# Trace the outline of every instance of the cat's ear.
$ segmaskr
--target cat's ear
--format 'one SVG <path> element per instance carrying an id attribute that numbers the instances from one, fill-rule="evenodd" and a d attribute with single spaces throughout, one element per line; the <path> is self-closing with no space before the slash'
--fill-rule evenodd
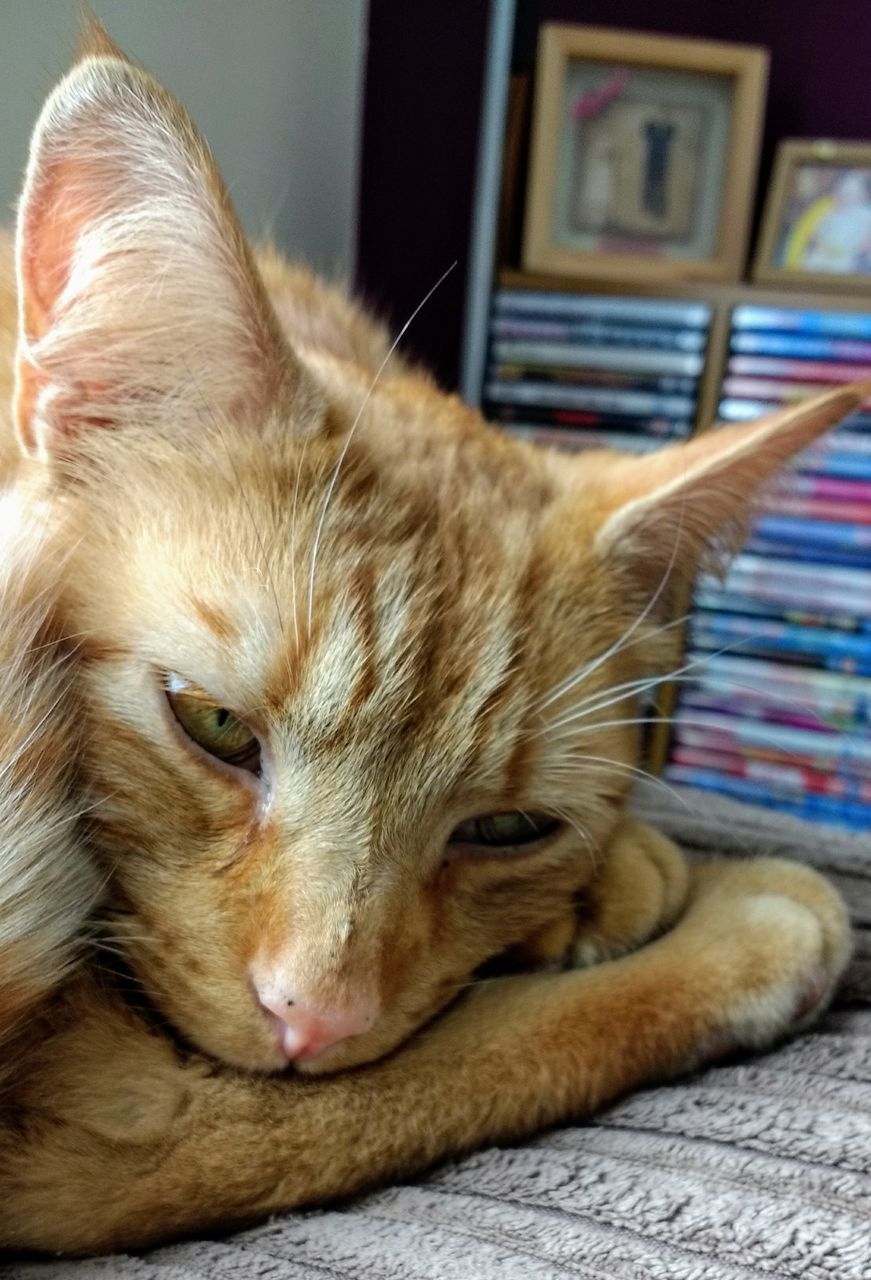
<path id="1" fill-rule="evenodd" d="M 750 423 L 721 426 L 703 433 L 691 441 L 641 457 L 617 460 L 597 474 L 595 500 L 598 521 L 594 547 L 609 563 L 625 571 L 649 597 L 668 579 L 685 582 L 702 565 L 712 566 L 741 545 L 759 490 L 786 462 L 834 424 L 856 411 L 871 392 L 871 383 L 836 388 Z"/>
<path id="2" fill-rule="evenodd" d="M 20 303 L 20 334 L 17 360 L 16 423 L 23 449 L 44 458 L 69 454 L 79 433 L 92 427 L 146 427 L 160 420 L 182 429 L 207 415 L 234 418 L 256 416 L 295 384 L 299 370 L 284 341 L 224 187 L 207 148 L 181 105 L 146 72 L 125 59 L 97 23 L 84 36 L 86 55 L 52 93 L 36 126 L 19 214 L 17 249 Z"/>

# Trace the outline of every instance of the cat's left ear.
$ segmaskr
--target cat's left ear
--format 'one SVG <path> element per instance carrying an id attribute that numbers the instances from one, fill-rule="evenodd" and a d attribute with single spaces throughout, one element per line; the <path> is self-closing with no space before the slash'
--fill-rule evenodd
<path id="1" fill-rule="evenodd" d="M 594 472 L 594 491 L 589 494 L 597 512 L 596 551 L 650 597 L 668 578 L 677 583 L 694 575 L 700 564 L 715 563 L 719 554 L 736 551 L 742 541 L 760 489 L 787 461 L 833 425 L 858 409 L 871 392 L 871 383 L 836 388 L 751 423 L 722 426 L 703 433 L 691 441 L 640 457 L 613 459 Z M 576 464 L 583 475 L 582 454 Z"/>
<path id="2" fill-rule="evenodd" d="M 94 428 L 147 428 L 158 421 L 181 430 L 208 415 L 232 420 L 257 416 L 294 387 L 300 372 L 284 341 L 224 187 L 207 148 L 181 105 L 145 71 L 129 62 L 95 24 L 83 57 L 48 99 L 35 130 L 19 216 L 17 249 L 20 302 L 20 325 L 15 412 L 20 442 L 27 453 L 47 458 L 71 454 L 79 435 Z"/>

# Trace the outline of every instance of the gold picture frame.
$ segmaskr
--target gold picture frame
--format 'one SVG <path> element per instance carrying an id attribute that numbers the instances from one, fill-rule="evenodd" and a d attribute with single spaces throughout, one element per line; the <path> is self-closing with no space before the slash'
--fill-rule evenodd
<path id="1" fill-rule="evenodd" d="M 539 41 L 531 153 L 523 244 L 524 270 L 570 276 L 657 282 L 738 279 L 743 271 L 755 184 L 768 68 L 767 51 L 753 47 L 558 24 L 544 24 Z"/>
<path id="2" fill-rule="evenodd" d="M 821 288 L 871 293 L 871 143 L 789 139 L 780 143 L 767 197 L 754 266 L 754 281 L 803 288 Z"/>

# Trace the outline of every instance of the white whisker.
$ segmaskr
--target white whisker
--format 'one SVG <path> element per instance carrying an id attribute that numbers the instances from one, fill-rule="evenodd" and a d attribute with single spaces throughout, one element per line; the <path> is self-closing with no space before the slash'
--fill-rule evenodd
<path id="1" fill-rule="evenodd" d="M 544 735 L 551 729 L 564 726 L 586 718 L 598 710 L 602 710 L 633 695 L 637 695 L 657 685 L 677 680 L 687 672 L 703 666 L 713 659 L 762 637 L 757 636 L 742 638 L 710 654 L 704 655 L 668 673 L 651 677 L 645 677 L 633 682 L 629 682 L 602 692 L 602 702 L 590 704 L 592 699 L 584 700 L 565 715 L 547 723 L 545 727 L 531 736 L 536 737 Z M 627 689 L 625 693 L 613 698 L 606 697 L 610 693 L 616 693 L 622 689 Z"/>
<path id="2" fill-rule="evenodd" d="M 294 631 L 296 648 L 299 650 L 300 641 L 297 596 L 296 559 L 296 536 L 298 503 L 301 477 L 306 454 L 311 433 L 305 435 L 298 461 L 295 480 L 291 517 L 291 589 Z"/>
<path id="3" fill-rule="evenodd" d="M 575 758 L 578 764 L 597 766 L 601 769 L 609 769 L 613 768 L 627 772 L 634 776 L 655 784 L 670 793 L 688 812 L 693 812 L 692 806 L 669 784 L 663 779 L 640 767 L 606 757 L 583 754 Z"/>
<path id="4" fill-rule="evenodd" d="M 683 527 L 684 504 L 682 503 L 677 527 L 669 561 L 655 591 L 641 612 L 628 627 L 617 641 L 574 676 L 563 682 L 546 698 L 538 705 L 538 709 L 542 710 L 592 674 L 611 657 L 622 651 L 628 644 L 631 637 L 648 616 L 658 601 L 667 583 L 675 564 L 679 542 Z M 673 622 L 658 630 L 663 630 L 677 624 Z"/>
<path id="5" fill-rule="evenodd" d="M 54 712 L 63 701 L 66 695 L 65 689 L 51 704 L 23 741 L 16 748 L 11 758 L 0 772 L 0 783 L 4 780 L 14 768 L 22 756 L 32 744 L 46 724 Z"/>
<path id="6" fill-rule="evenodd" d="M 551 805 L 550 811 L 573 829 L 585 846 L 589 854 L 591 862 L 594 868 L 598 869 L 600 863 L 601 851 L 588 830 L 574 817 L 561 807 Z"/>
<path id="7" fill-rule="evenodd" d="M 308 594 L 307 623 L 309 634 L 312 626 L 314 586 L 318 551 L 327 512 L 340 472 L 352 440 L 370 399 L 378 383 L 383 372 L 405 334 L 417 316 L 436 291 L 457 265 L 455 260 L 429 290 L 405 322 L 396 336 L 377 370 L 366 392 L 357 414 L 352 423 L 338 457 L 326 490 L 313 542 L 310 570 Z"/>
<path id="8" fill-rule="evenodd" d="M 693 616 L 692 612 L 688 612 L 630 641 L 627 633 L 607 651 L 597 658 L 594 665 L 588 664 L 579 671 L 568 677 L 552 690 L 546 698 L 535 705 L 539 712 L 564 696 L 585 679 L 608 658 L 641 642 L 648 642 L 658 635 L 685 624 Z M 588 695 L 594 697 L 598 696 L 599 691 Z"/>
<path id="9" fill-rule="evenodd" d="M 578 729 L 572 728 L 555 736 L 556 741 L 573 741 L 580 736 L 610 728 L 660 724 L 684 726 L 693 729 L 697 728 L 711 730 L 721 729 L 723 723 L 700 716 L 688 716 L 682 713 L 678 716 L 649 716 L 598 722 Z M 796 760 L 801 763 L 805 758 L 802 753 L 788 749 L 780 742 L 776 742 L 776 749 L 783 754 Z M 768 729 L 775 735 L 779 726 L 759 722 L 758 731 L 764 736 Z"/>

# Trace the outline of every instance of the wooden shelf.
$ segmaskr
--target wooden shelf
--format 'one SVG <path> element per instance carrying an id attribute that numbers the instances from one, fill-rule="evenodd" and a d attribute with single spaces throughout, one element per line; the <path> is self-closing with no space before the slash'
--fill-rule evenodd
<path id="1" fill-rule="evenodd" d="M 502 267 L 497 272 L 495 281 L 498 287 L 561 292 L 591 293 L 609 295 L 687 299 L 707 302 L 716 307 L 732 308 L 739 305 L 780 306 L 822 310 L 834 310 L 871 313 L 871 295 L 809 291 L 805 288 L 772 287 L 745 282 L 642 282 L 561 276 L 523 271 L 515 268 Z"/>

